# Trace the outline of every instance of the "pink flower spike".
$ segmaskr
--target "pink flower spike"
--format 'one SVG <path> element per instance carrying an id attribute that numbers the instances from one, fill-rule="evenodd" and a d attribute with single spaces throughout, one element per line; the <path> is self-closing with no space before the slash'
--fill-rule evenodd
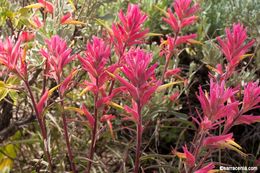
<path id="1" fill-rule="evenodd" d="M 209 164 L 198 170 L 193 173 L 208 173 L 212 170 L 214 169 L 215 165 L 212 163 Z"/>
<path id="2" fill-rule="evenodd" d="M 7 38 L 4 42 L 0 41 L 0 63 L 7 67 L 10 72 L 12 72 L 16 73 L 19 77 L 23 78 L 23 79 L 27 77 L 27 66 L 25 58 L 26 56 L 26 50 L 21 48 L 21 45 L 22 41 L 20 37 L 15 44 L 12 39 L 11 41 L 11 38 Z"/>
<path id="3" fill-rule="evenodd" d="M 59 81 L 62 75 L 63 68 L 74 59 L 75 56 L 72 56 L 70 55 L 72 51 L 71 49 L 67 47 L 67 45 L 66 41 L 62 39 L 57 35 L 53 36 L 52 35 L 51 39 L 45 41 L 47 45 L 47 50 L 42 49 L 40 50 L 40 54 L 47 59 L 47 62 L 46 62 L 50 68 L 50 73 L 58 83 L 61 81 Z"/>
<path id="4" fill-rule="evenodd" d="M 86 117 L 88 121 L 91 128 L 92 129 L 93 129 L 95 121 L 95 120 L 92 114 L 89 112 L 84 104 L 82 104 L 81 109 Z"/>
<path id="5" fill-rule="evenodd" d="M 201 86 L 199 89 L 199 95 L 197 95 L 197 97 L 200 102 L 203 112 L 204 116 L 207 116 L 209 120 L 213 122 L 216 120 L 220 119 L 227 116 L 228 114 L 233 115 L 236 113 L 239 103 L 236 101 L 230 102 L 232 103 L 227 103 L 230 98 L 233 97 L 237 90 L 229 88 L 225 88 L 225 82 L 223 81 L 219 83 L 217 83 L 212 80 L 210 82 L 210 90 L 209 95 L 207 92 L 203 92 Z"/>
<path id="6" fill-rule="evenodd" d="M 155 91 L 158 86 L 159 86 L 160 82 L 156 81 L 154 75 L 155 68 L 157 67 L 157 64 L 152 65 L 150 68 L 148 67 L 150 62 L 152 58 L 152 54 L 144 52 L 142 49 L 136 48 L 138 49 L 131 49 L 124 57 L 125 65 L 123 65 L 122 70 L 121 70 L 127 78 L 128 78 L 129 82 L 124 79 L 118 75 L 115 75 L 121 84 L 125 86 L 134 100 L 140 102 L 141 106 L 142 106 L 149 100 L 151 96 Z"/>
<path id="7" fill-rule="evenodd" d="M 197 17 L 193 15 L 198 11 L 199 7 L 199 5 L 197 4 L 191 5 L 192 0 L 175 0 L 173 4 L 174 9 L 175 13 L 172 12 L 170 8 L 168 9 L 167 18 L 163 18 L 163 20 L 171 26 L 173 30 L 177 33 L 183 28 L 189 25 L 191 25 L 195 23 L 197 19 Z"/>
<path id="8" fill-rule="evenodd" d="M 106 45 L 106 44 L 103 39 L 93 36 L 92 41 L 87 44 L 85 53 L 85 57 L 78 56 L 78 58 L 80 61 L 84 70 L 88 72 L 93 78 L 100 77 L 105 71 L 105 66 L 110 56 L 110 47 Z"/>
<path id="9" fill-rule="evenodd" d="M 227 70 L 234 70 L 234 69 L 238 64 L 241 60 L 243 55 L 247 52 L 250 47 L 252 47 L 255 41 L 256 40 L 251 40 L 250 42 L 246 43 L 247 36 L 246 29 L 243 25 L 238 23 L 239 24 L 233 24 L 232 30 L 229 28 L 226 29 L 226 36 L 228 37 L 223 40 L 219 37 L 217 37 L 220 47 L 221 52 L 222 51 L 226 58 L 229 63 L 228 66 L 229 69 Z"/>
<path id="10" fill-rule="evenodd" d="M 128 8 L 126 14 L 124 14 L 122 10 L 119 12 L 118 16 L 120 20 L 120 23 L 112 25 L 111 41 L 115 44 L 117 55 L 118 53 L 121 57 L 126 47 L 129 47 L 135 44 L 139 44 L 142 43 L 146 35 L 149 31 L 148 29 L 143 29 L 141 28 L 143 24 L 146 20 L 147 19 L 147 15 L 143 14 L 139 8 L 138 5 L 130 4 L 129 3 Z"/>

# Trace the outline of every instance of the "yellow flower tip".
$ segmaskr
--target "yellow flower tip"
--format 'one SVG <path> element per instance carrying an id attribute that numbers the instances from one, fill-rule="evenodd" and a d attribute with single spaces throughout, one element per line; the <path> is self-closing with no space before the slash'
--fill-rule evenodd
<path id="1" fill-rule="evenodd" d="M 226 141 L 227 143 L 233 146 L 234 146 L 239 149 L 242 149 L 242 147 L 233 140 L 231 139 L 230 139 Z"/>
<path id="2" fill-rule="evenodd" d="M 202 45 L 204 44 L 200 41 L 193 39 L 189 39 L 188 42 L 192 44 L 197 44 Z"/>
<path id="3" fill-rule="evenodd" d="M 77 69 L 73 71 L 72 74 L 73 77 L 77 74 L 79 70 Z"/>
<path id="4" fill-rule="evenodd" d="M 63 25 L 67 24 L 78 25 L 85 25 L 85 23 L 83 22 L 71 19 L 69 19 L 67 20 L 61 24 Z"/>
<path id="5" fill-rule="evenodd" d="M 84 95 L 84 94 L 90 90 L 90 87 L 88 85 L 79 95 L 80 97 Z"/>
<path id="6" fill-rule="evenodd" d="M 182 159 L 186 159 L 187 158 L 185 154 L 186 153 L 176 152 L 175 151 L 175 155 L 179 158 Z"/>
<path id="7" fill-rule="evenodd" d="M 168 40 L 164 40 L 160 45 L 161 48 L 163 45 L 167 45 L 168 44 Z"/>
<path id="8" fill-rule="evenodd" d="M 163 36 L 163 34 L 157 33 L 147 33 L 146 35 L 147 37 L 156 36 Z"/>
<path id="9" fill-rule="evenodd" d="M 113 78 L 117 78 L 116 77 L 113 73 L 110 73 L 110 72 L 106 70 L 107 74 Z"/>
<path id="10" fill-rule="evenodd" d="M 223 142 L 219 143 L 219 147 L 221 148 L 225 148 L 235 151 L 241 155 L 243 157 L 247 157 L 247 154 L 241 151 L 242 147 L 238 144 L 232 139 L 228 140 L 227 140 Z"/>
<path id="11" fill-rule="evenodd" d="M 111 100 L 109 103 L 108 101 L 108 105 L 109 105 L 117 109 L 125 110 L 124 109 L 124 108 L 116 103 L 112 102 Z"/>
<path id="12" fill-rule="evenodd" d="M 48 93 L 48 96 L 51 96 L 52 94 L 61 84 L 58 85 L 50 89 Z"/>
<path id="13" fill-rule="evenodd" d="M 72 107 L 66 107 L 63 109 L 76 112 L 80 114 L 81 115 L 85 114 L 84 113 L 80 108 Z"/>
<path id="14" fill-rule="evenodd" d="M 240 60 L 242 60 L 248 57 L 251 57 L 255 54 L 246 54 L 241 56 L 240 55 Z"/>
<path id="15" fill-rule="evenodd" d="M 157 92 L 159 92 L 164 90 L 174 85 L 179 84 L 185 82 L 183 81 L 178 81 L 174 82 L 171 82 L 167 84 L 162 85 L 157 88 Z"/>
<path id="16" fill-rule="evenodd" d="M 33 8 L 38 9 L 44 7 L 44 5 L 40 3 L 34 3 L 36 4 L 32 4 L 24 7 L 25 8 Z"/>
<path id="17" fill-rule="evenodd" d="M 225 173 L 225 171 L 222 171 L 217 169 L 213 169 L 213 170 L 208 171 L 208 173 Z"/>

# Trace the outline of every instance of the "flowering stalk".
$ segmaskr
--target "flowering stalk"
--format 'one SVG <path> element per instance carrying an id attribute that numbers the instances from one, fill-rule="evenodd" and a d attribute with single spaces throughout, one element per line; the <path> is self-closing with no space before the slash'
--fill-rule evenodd
<path id="1" fill-rule="evenodd" d="M 215 70 L 214 70 L 218 76 L 219 80 L 226 80 L 231 77 L 234 73 L 236 69 L 236 68 L 239 64 L 246 56 L 247 51 L 252 47 L 256 40 L 252 40 L 247 43 L 246 40 L 248 38 L 246 29 L 242 24 L 238 23 L 237 24 L 233 24 L 232 28 L 226 28 L 225 32 L 227 38 L 221 39 L 220 37 L 216 37 L 219 44 L 219 48 L 224 55 L 227 61 L 227 63 L 224 70 L 222 69 L 222 65 L 218 64 Z M 211 77 L 216 78 L 214 75 L 210 74 Z"/>
<path id="2" fill-rule="evenodd" d="M 197 18 L 194 14 L 198 11 L 199 7 L 199 5 L 197 4 L 191 5 L 192 0 L 175 0 L 173 4 L 173 7 L 175 12 L 173 13 L 169 7 L 167 14 L 166 12 L 166 18 L 163 18 L 164 21 L 169 24 L 174 32 L 174 37 L 168 36 L 167 39 L 162 45 L 167 44 L 166 48 L 162 49 L 161 54 L 160 52 L 161 55 L 165 54 L 166 56 L 166 61 L 163 72 L 161 81 L 164 82 L 165 74 L 167 71 L 170 59 L 175 53 L 176 52 L 175 48 L 181 44 L 190 42 L 192 39 L 196 38 L 196 34 L 185 35 L 183 36 L 179 36 L 179 35 L 184 27 L 194 24 L 196 22 Z"/>
<path id="3" fill-rule="evenodd" d="M 142 109 L 147 103 L 152 95 L 156 90 L 160 83 L 155 79 L 154 71 L 157 66 L 157 63 L 148 68 L 148 66 L 152 59 L 152 54 L 147 53 L 142 50 L 137 48 L 138 49 L 132 49 L 124 56 L 125 65 L 123 65 L 121 70 L 127 78 L 128 78 L 129 82 L 124 79 L 118 75 L 115 75 L 119 81 L 127 90 L 132 98 L 132 108 L 125 106 L 124 109 L 132 116 L 128 118 L 136 123 L 136 133 L 137 131 L 136 140 L 136 157 L 134 169 L 134 173 L 138 173 L 139 169 L 140 161 L 139 161 L 141 153 L 142 135 L 143 131 L 142 122 Z"/>
<path id="4" fill-rule="evenodd" d="M 25 84 L 30 96 L 33 106 L 35 111 L 36 117 L 40 126 L 41 132 L 43 139 L 44 147 L 44 151 L 48 161 L 49 165 L 50 172 L 52 173 L 54 172 L 53 169 L 52 161 L 51 156 L 49 151 L 48 140 L 46 126 L 43 118 L 40 117 L 42 117 L 39 112 L 39 110 L 36 103 L 35 99 L 30 86 L 28 81 L 24 81 Z M 48 91 L 47 92 L 48 94 Z"/>
<path id="5" fill-rule="evenodd" d="M 118 16 L 120 20 L 120 23 L 112 24 L 112 28 L 110 32 L 109 31 L 110 37 L 110 42 L 114 45 L 115 49 L 115 51 L 119 57 L 116 65 L 120 66 L 122 62 L 122 60 L 127 48 L 130 48 L 131 46 L 143 43 L 147 33 L 149 32 L 149 29 L 142 29 L 142 26 L 147 19 L 147 15 L 143 14 L 138 5 L 133 4 L 129 4 L 127 10 L 126 14 L 125 15 L 121 9 L 118 15 Z M 114 87 L 115 81 L 116 80 L 113 80 L 110 87 L 109 92 L 110 96 L 112 92 Z"/>
<path id="6" fill-rule="evenodd" d="M 42 115 L 42 111 L 44 104 L 47 99 L 46 94 L 42 96 L 40 100 L 37 105 L 35 98 L 33 94 L 28 80 L 28 76 L 26 58 L 26 49 L 22 49 L 21 46 L 22 40 L 24 40 L 24 36 L 20 36 L 15 44 L 13 42 L 9 37 L 4 43 L 0 42 L 0 63 L 7 67 L 9 71 L 14 73 L 24 82 L 27 89 L 29 93 L 29 96 L 32 102 L 36 117 L 40 127 L 41 134 L 43 138 L 44 148 L 44 152 L 49 164 L 50 172 L 52 173 L 53 171 L 52 161 L 48 145 L 48 140 L 46 127 L 43 116 Z M 48 97 L 48 91 L 47 93 L 46 91 L 47 95 Z"/>
<path id="7" fill-rule="evenodd" d="M 113 73 L 116 68 L 112 65 L 106 68 L 105 67 L 110 56 L 110 47 L 105 45 L 107 44 L 101 39 L 97 37 L 93 37 L 92 42 L 89 42 L 87 45 L 84 57 L 78 56 L 84 70 L 88 73 L 89 77 L 89 81 L 85 81 L 86 89 L 85 87 L 84 91 L 88 91 L 88 90 L 92 92 L 94 96 L 94 111 L 93 115 L 89 113 L 85 106 L 82 107 L 82 109 L 89 122 L 92 133 L 91 136 L 91 144 L 88 156 L 89 161 L 86 170 L 87 173 L 89 173 L 91 169 L 94 153 L 95 153 L 97 136 L 99 120 L 99 114 L 98 110 L 103 106 L 109 101 L 110 97 L 106 97 L 104 94 L 104 86 L 109 77 L 108 72 Z"/>
<path id="8" fill-rule="evenodd" d="M 56 35 L 49 40 L 46 40 L 46 45 L 47 43 L 48 50 L 41 49 L 40 54 L 46 58 L 46 67 L 45 72 L 48 73 L 44 75 L 53 77 L 56 81 L 57 85 L 60 84 L 61 86 L 58 93 L 61 100 L 61 106 L 62 108 L 61 113 L 63 124 L 64 136 L 66 144 L 71 168 L 74 173 L 76 173 L 76 167 L 74 163 L 74 157 L 71 149 L 68 132 L 68 126 L 64 112 L 64 102 L 63 100 L 65 91 L 68 89 L 69 82 L 70 82 L 72 78 L 73 72 L 62 82 L 61 79 L 63 75 L 63 69 L 69 62 L 73 60 L 74 56 L 71 56 L 70 54 L 72 50 L 69 48 L 67 48 L 67 43 L 58 36 Z M 44 82 L 46 82 L 46 80 L 44 77 Z M 45 89 L 44 87 L 43 90 Z"/>

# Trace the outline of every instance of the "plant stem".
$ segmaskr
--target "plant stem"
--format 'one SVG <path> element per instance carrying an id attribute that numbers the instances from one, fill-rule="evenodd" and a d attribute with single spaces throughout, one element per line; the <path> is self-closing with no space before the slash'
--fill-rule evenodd
<path id="1" fill-rule="evenodd" d="M 67 124 L 66 118 L 64 112 L 64 106 L 63 97 L 60 93 L 61 102 L 62 110 L 61 114 L 62 116 L 63 125 L 64 135 L 66 143 L 68 153 L 69 157 L 70 165 L 73 172 L 74 173 L 78 172 L 77 171 L 74 163 L 74 158 L 71 148 L 69 138 Z"/>
<path id="2" fill-rule="evenodd" d="M 76 167 L 74 163 L 74 157 L 72 152 L 70 143 L 69 138 L 68 131 L 68 127 L 66 119 L 64 112 L 64 103 L 63 98 L 64 98 L 62 93 L 59 90 L 59 96 L 61 100 L 61 104 L 62 110 L 61 114 L 63 123 L 64 137 L 65 137 L 66 145 L 68 153 L 70 164 L 71 170 L 72 168 L 73 173 L 76 173 L 77 172 Z M 57 74 L 58 78 L 58 82 L 59 84 L 61 83 L 60 76 L 58 75 Z"/>
<path id="3" fill-rule="evenodd" d="M 86 173 L 90 173 L 91 168 L 92 164 L 92 162 L 95 150 L 96 142 L 97 128 L 98 116 L 97 118 L 98 114 L 97 104 L 98 98 L 98 91 L 95 95 L 94 102 L 94 118 L 95 120 L 94 125 L 92 130 L 92 134 L 91 145 L 89 155 L 89 161 L 86 171 Z M 96 78 L 96 85 L 98 88 L 98 78 Z"/>
<path id="4" fill-rule="evenodd" d="M 141 108 L 140 101 L 138 101 L 137 104 L 138 110 L 138 114 L 139 118 L 137 126 L 137 132 L 136 141 L 137 139 L 136 146 L 136 156 L 135 160 L 134 173 L 138 173 L 139 169 L 140 155 L 142 140 L 142 121 Z"/>
<path id="5" fill-rule="evenodd" d="M 42 118 L 41 118 L 39 113 L 37 109 L 37 105 L 34 97 L 30 86 L 28 81 L 24 80 L 26 87 L 28 91 L 34 108 L 37 120 L 39 124 L 41 130 L 41 134 L 43 138 L 44 148 L 44 152 L 47 158 L 49 165 L 50 172 L 53 173 L 53 169 L 51 156 L 49 152 L 49 150 L 47 138 L 47 132 L 46 127 L 44 123 Z"/>

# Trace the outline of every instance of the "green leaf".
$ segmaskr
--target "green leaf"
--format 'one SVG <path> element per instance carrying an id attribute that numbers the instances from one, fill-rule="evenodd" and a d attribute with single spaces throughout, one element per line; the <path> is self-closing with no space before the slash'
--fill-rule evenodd
<path id="1" fill-rule="evenodd" d="M 13 158 L 17 157 L 16 156 L 16 150 L 14 145 L 13 144 L 9 144 L 5 147 L 5 151 L 7 155 Z"/>
<path id="2" fill-rule="evenodd" d="M 7 95 L 9 91 L 6 86 L 6 84 L 2 81 L 0 81 L 0 101 L 4 99 Z"/>
<path id="3" fill-rule="evenodd" d="M 19 96 L 17 92 L 15 91 L 9 91 L 9 93 L 8 94 L 13 101 L 15 106 L 16 105 L 17 105 L 18 96 Z"/>
<path id="4" fill-rule="evenodd" d="M 20 79 L 19 78 L 15 76 L 12 76 L 8 78 L 6 82 L 7 84 L 14 85 L 19 85 L 20 83 Z"/>

